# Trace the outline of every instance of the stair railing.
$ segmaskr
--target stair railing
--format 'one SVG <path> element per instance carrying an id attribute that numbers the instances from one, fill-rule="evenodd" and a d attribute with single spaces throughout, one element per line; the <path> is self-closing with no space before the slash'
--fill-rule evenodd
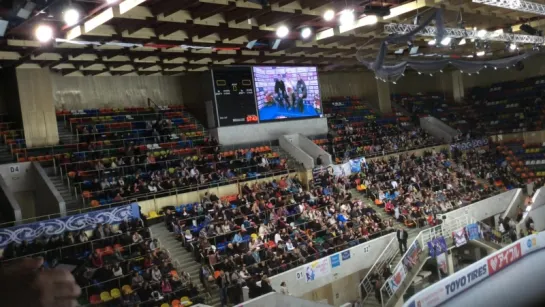
<path id="1" fill-rule="evenodd" d="M 392 271 L 393 275 L 401 269 L 400 266 L 405 266 L 404 262 L 410 259 L 408 254 L 413 252 L 412 248 L 414 244 L 419 244 L 421 252 L 425 252 L 427 249 L 427 242 L 442 235 L 446 239 L 452 237 L 452 232 L 471 223 L 476 221 L 467 215 L 462 215 L 460 216 L 446 221 L 442 224 L 421 231 L 415 238 L 412 244 L 408 246 L 407 250 L 396 266 Z M 401 287 L 392 288 L 392 287 L 386 280 L 381 288 L 381 298 L 382 306 L 388 306 L 393 297 L 397 297 L 396 293 Z M 415 267 L 421 264 L 428 257 L 419 257 L 416 261 L 412 263 L 411 267 Z"/>
<path id="2" fill-rule="evenodd" d="M 383 275 L 384 270 L 395 258 L 399 251 L 398 245 L 396 243 L 397 240 L 395 236 L 392 236 L 392 238 L 381 254 L 379 256 L 371 268 L 367 273 L 359 285 L 360 295 L 362 302 L 366 300 L 369 294 L 372 293 L 375 287 L 372 282 L 375 274 Z"/>

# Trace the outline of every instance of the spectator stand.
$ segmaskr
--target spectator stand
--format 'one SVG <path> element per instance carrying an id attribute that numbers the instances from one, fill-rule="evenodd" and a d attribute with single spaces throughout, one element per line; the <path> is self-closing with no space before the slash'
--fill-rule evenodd
<path id="1" fill-rule="evenodd" d="M 329 123 L 330 133 L 327 140 L 321 139 L 314 139 L 315 143 L 332 154 L 335 158 L 336 164 L 360 156 L 373 157 L 413 149 L 427 147 L 438 143 L 421 129 L 412 128 L 409 117 L 395 114 L 384 116 L 378 116 L 369 108 L 363 108 L 361 102 L 349 100 L 331 102 L 332 106 L 328 110 L 335 113 L 326 114 Z M 355 112 L 362 112 L 363 114 L 352 116 Z M 351 114 L 347 117 L 343 117 L 343 114 Z M 356 107 L 360 111 L 353 111 Z"/>
<path id="2" fill-rule="evenodd" d="M 204 261 L 217 278 L 222 271 L 242 277 L 243 281 L 234 283 L 221 287 L 228 297 L 238 296 L 232 303 L 239 303 L 239 285 L 252 284 L 265 277 L 270 277 L 318 258 L 343 250 L 387 233 L 393 230 L 375 216 L 373 209 L 356 200 L 352 200 L 349 194 L 329 194 L 330 188 L 317 188 L 308 192 L 301 192 L 301 184 L 296 180 L 281 179 L 278 183 L 268 182 L 244 187 L 239 195 L 231 195 L 221 199 L 205 199 L 202 204 L 191 204 L 170 208 L 165 219 L 169 228 L 198 262 Z M 336 211 L 347 215 L 346 207 L 351 207 L 351 220 L 346 225 L 341 221 L 342 232 L 337 224 Z M 253 198 L 263 199 L 264 203 L 260 206 L 258 200 L 251 206 Z M 344 209 L 336 208 L 343 202 Z M 221 202 L 224 209 L 218 209 Z M 336 212 L 332 216 L 326 212 Z M 330 216 L 330 225 L 326 216 Z M 321 195 L 322 192 L 332 196 Z"/>
<path id="3" fill-rule="evenodd" d="M 503 142 L 495 148 L 502 155 L 504 159 L 499 159 L 498 163 L 502 168 L 506 168 L 516 177 L 521 181 L 511 180 L 520 187 L 523 183 L 528 183 L 537 182 L 539 186 L 544 181 L 545 173 L 545 148 L 544 144 L 527 144 L 520 140 L 515 140 L 507 142 Z"/>

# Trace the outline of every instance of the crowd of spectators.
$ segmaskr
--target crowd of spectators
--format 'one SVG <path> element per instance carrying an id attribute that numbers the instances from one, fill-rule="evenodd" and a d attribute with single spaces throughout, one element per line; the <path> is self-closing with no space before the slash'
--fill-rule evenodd
<path id="1" fill-rule="evenodd" d="M 438 152 L 434 150 L 421 156 L 402 154 L 388 159 L 376 160 L 362 165 L 362 172 L 351 175 L 351 180 L 358 186 L 358 190 L 374 200 L 375 204 L 381 207 L 398 221 L 409 227 L 418 227 L 426 225 L 433 225 L 437 223 L 436 215 L 451 211 L 485 198 L 496 190 L 494 186 L 484 185 L 471 171 L 467 165 L 453 163 L 446 152 Z"/>
<path id="2" fill-rule="evenodd" d="M 248 150 L 236 150 L 230 155 L 220 152 L 220 146 L 215 146 L 212 153 L 202 153 L 198 155 L 180 157 L 169 151 L 162 151 L 157 155 L 152 154 L 140 155 L 132 149 L 127 150 L 127 155 L 123 157 L 98 160 L 86 162 L 87 167 L 94 167 L 95 171 L 89 172 L 95 179 L 91 180 L 84 180 L 76 174 L 75 181 L 82 182 L 82 196 L 91 202 L 91 206 L 98 206 L 101 200 L 109 202 L 120 202 L 126 198 L 141 194 L 155 193 L 179 188 L 190 189 L 205 185 L 227 183 L 238 178 L 254 177 L 258 174 L 280 171 L 286 168 L 285 161 L 281 159 L 269 149 L 260 151 Z"/>
<path id="3" fill-rule="evenodd" d="M 77 283 L 82 289 L 81 305 L 104 303 L 110 306 L 152 306 L 186 297 L 194 302 L 203 301 L 196 286 L 188 274 L 176 268 L 167 250 L 161 248 L 159 241 L 152 238 L 149 230 L 141 219 L 135 219 L 131 221 L 126 220 L 115 226 L 98 223 L 92 231 L 69 232 L 49 237 L 43 236 L 32 242 L 24 241 L 20 244 L 10 243 L 4 250 L 2 261 L 8 263 L 21 257 L 44 257 L 44 268 L 62 267 L 71 271 Z"/>
<path id="4" fill-rule="evenodd" d="M 342 160 L 363 156 L 368 157 L 383 155 L 387 153 L 399 152 L 414 149 L 431 146 L 438 143 L 433 137 L 420 128 L 410 128 L 410 126 L 404 126 L 399 123 L 394 124 L 380 125 L 375 122 L 368 122 L 354 127 L 348 122 L 343 129 L 337 131 L 337 136 L 333 138 L 333 142 L 330 144 L 329 152 Z"/>
<path id="5" fill-rule="evenodd" d="M 360 200 L 352 197 L 350 182 L 344 178 L 336 178 L 329 176 L 319 184 L 306 191 L 296 176 L 242 186 L 242 193 L 230 202 L 220 200 L 216 195 L 206 195 L 202 203 L 181 212 L 168 210 L 165 218 L 167 227 L 194 252 L 197 261 L 207 263 L 202 267 L 200 279 L 206 289 L 210 288 L 210 283 L 216 282 L 220 290 L 222 302 L 225 306 L 228 301 L 234 304 L 240 303 L 242 299 L 242 285 L 248 285 L 251 297 L 256 297 L 270 290 L 269 277 L 366 241 L 393 230 L 393 220 L 383 220 L 376 214 L 375 210 Z M 255 283 L 261 280 L 260 287 Z"/>

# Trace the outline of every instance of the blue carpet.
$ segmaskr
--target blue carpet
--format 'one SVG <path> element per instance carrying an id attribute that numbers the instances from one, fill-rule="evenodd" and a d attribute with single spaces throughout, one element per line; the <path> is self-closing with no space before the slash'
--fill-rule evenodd
<path id="1" fill-rule="evenodd" d="M 320 115 L 313 106 L 305 105 L 304 112 L 300 112 L 298 108 L 293 109 L 289 110 L 286 108 L 281 108 L 276 105 L 272 106 L 266 106 L 260 109 L 259 108 L 259 113 L 260 121 L 268 121 L 278 119 L 291 118 L 314 117 Z"/>

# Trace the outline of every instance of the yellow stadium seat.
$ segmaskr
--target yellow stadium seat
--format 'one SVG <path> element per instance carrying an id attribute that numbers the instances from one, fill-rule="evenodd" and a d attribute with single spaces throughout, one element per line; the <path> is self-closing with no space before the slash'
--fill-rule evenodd
<path id="1" fill-rule="evenodd" d="M 112 300 L 112 296 L 111 298 L 110 293 L 105 291 L 100 294 L 100 297 L 103 302 L 107 302 L 111 300 Z"/>
<path id="2" fill-rule="evenodd" d="M 123 285 L 121 289 L 124 294 L 128 294 L 132 293 L 132 289 L 130 285 Z"/>
<path id="3" fill-rule="evenodd" d="M 115 288 L 110 291 L 110 293 L 112 298 L 115 299 L 121 297 L 121 291 L 117 288 Z"/>
<path id="4" fill-rule="evenodd" d="M 191 306 L 193 304 L 190 300 L 189 297 L 185 296 L 180 299 L 180 303 L 185 307 Z"/>

